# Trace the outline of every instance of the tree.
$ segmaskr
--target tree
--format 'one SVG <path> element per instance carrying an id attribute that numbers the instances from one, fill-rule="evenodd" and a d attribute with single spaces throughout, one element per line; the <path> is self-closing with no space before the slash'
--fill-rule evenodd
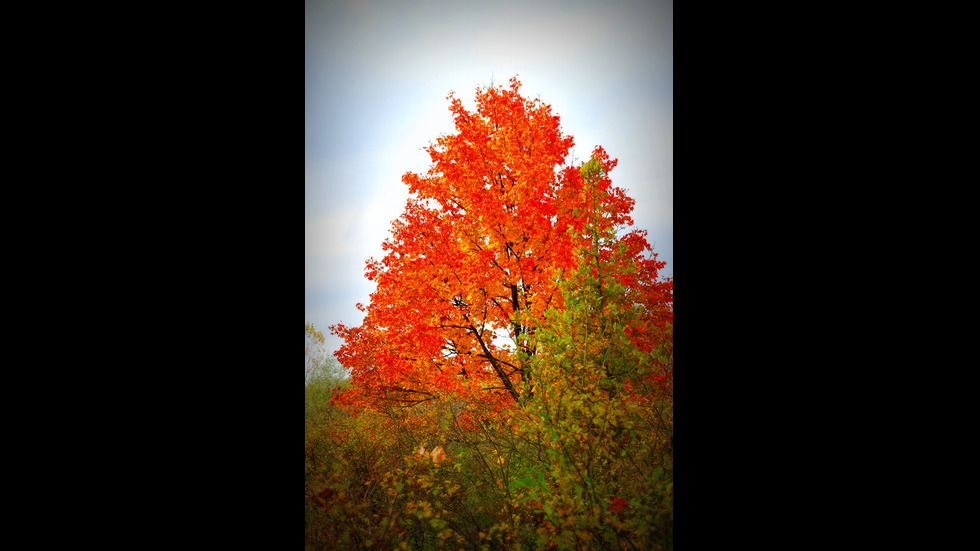
<path id="1" fill-rule="evenodd" d="M 322 332 L 316 329 L 313 323 L 305 322 L 305 335 L 306 339 L 305 348 L 305 377 L 307 386 L 311 385 L 334 388 L 345 382 L 346 374 L 344 369 L 333 356 L 329 355 L 324 349 L 325 338 Z"/>
<path id="2" fill-rule="evenodd" d="M 306 322 L 305 327 L 305 377 L 308 384 L 311 377 L 318 369 L 323 360 L 323 347 L 325 340 L 323 333 L 315 328 L 314 324 L 310 322 Z"/>
<path id="3" fill-rule="evenodd" d="M 581 168 L 589 209 L 583 217 L 582 233 L 590 237 L 577 253 L 578 265 L 559 283 L 565 310 L 549 309 L 546 322 L 536 332 L 537 355 L 529 362 L 535 389 L 522 410 L 513 414 L 517 445 L 508 456 L 530 458 L 529 471 L 537 474 L 525 477 L 526 497 L 541 513 L 540 547 L 564 549 L 633 547 L 647 549 L 668 546 L 672 535 L 672 400 L 664 371 L 669 367 L 662 354 L 670 339 L 672 312 L 668 301 L 643 304 L 644 293 L 670 293 L 670 282 L 637 282 L 645 275 L 644 258 L 634 256 L 629 240 L 620 239 L 607 222 L 608 214 L 596 208 L 607 185 L 601 159 L 593 158 Z"/>
<path id="4" fill-rule="evenodd" d="M 350 402 L 412 405 L 448 394 L 502 406 L 521 403 L 523 393 L 533 385 L 530 362 L 539 352 L 534 334 L 546 323 L 546 311 L 566 308 L 559 284 L 577 269 L 598 232 L 606 243 L 590 257 L 601 273 L 617 273 L 629 306 L 640 314 L 625 330 L 635 342 L 652 348 L 656 343 L 656 329 L 663 326 L 665 305 L 671 301 L 671 283 L 657 281 L 657 272 L 664 264 L 644 255 L 651 252 L 643 231 L 618 232 L 633 224 L 629 215 L 635 202 L 611 183 L 608 174 L 618 163 L 597 146 L 586 166 L 564 165 L 574 138 L 561 132 L 560 119 L 547 104 L 519 96 L 520 83 L 515 76 L 508 87 L 476 89 L 476 112 L 468 112 L 452 92 L 448 96 L 456 130 L 426 149 L 433 163 L 425 175 L 408 172 L 402 178 L 412 195 L 383 245 L 384 259 L 367 259 L 365 275 L 378 284 L 368 306 L 356 305 L 365 315 L 362 325 L 354 327 L 339 323 L 329 329 L 345 341 L 335 355 L 351 372 L 353 387 L 343 398 Z"/>

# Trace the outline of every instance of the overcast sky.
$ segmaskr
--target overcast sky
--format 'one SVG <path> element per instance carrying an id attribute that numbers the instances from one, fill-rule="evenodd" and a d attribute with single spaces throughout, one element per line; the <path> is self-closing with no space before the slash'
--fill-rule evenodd
<path id="1" fill-rule="evenodd" d="M 305 318 L 325 333 L 327 351 L 335 351 L 342 343 L 326 330 L 331 323 L 360 324 L 364 315 L 353 307 L 358 301 L 367 304 L 375 286 L 363 277 L 364 261 L 371 256 L 380 259 L 391 221 L 401 215 L 409 193 L 400 178 L 406 171 L 425 172 L 431 163 L 423 148 L 442 134 L 455 132 L 446 97 L 451 89 L 469 110 L 475 110 L 474 91 L 491 83 L 507 86 L 509 78 L 518 74 L 524 98 L 539 98 L 561 117 L 562 132 L 574 136 L 577 161 L 585 161 L 596 144 L 620 161 L 610 178 L 636 200 L 633 226 L 649 231 L 648 240 L 667 265 L 663 275 L 673 276 L 672 63 L 672 0 L 606 1 L 552 0 L 495 1 L 435 0 L 306 0 L 305 47 Z"/>

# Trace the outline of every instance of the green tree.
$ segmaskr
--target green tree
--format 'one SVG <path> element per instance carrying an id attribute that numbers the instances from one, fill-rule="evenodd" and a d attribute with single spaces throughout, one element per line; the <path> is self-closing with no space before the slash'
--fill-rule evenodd
<path id="1" fill-rule="evenodd" d="M 542 474 L 525 499 L 542 507 L 541 545 L 573 550 L 598 545 L 619 548 L 668 548 L 672 546 L 672 452 L 669 444 L 672 434 L 672 398 L 655 376 L 663 371 L 665 342 L 645 351 L 644 342 L 631 338 L 630 328 L 644 323 L 650 316 L 645 309 L 633 306 L 629 282 L 637 270 L 632 256 L 598 209 L 588 214 L 581 230 L 589 236 L 588 245 L 579 250 L 577 270 L 566 275 L 560 285 L 566 309 L 548 311 L 548 322 L 537 333 L 538 354 L 531 360 L 534 385 L 526 407 L 527 421 L 518 425 L 525 441 L 543 442 L 537 456 L 547 458 L 535 470 Z M 602 193 L 601 180 L 606 174 L 594 159 L 581 168 L 591 197 Z M 672 323 L 667 321 L 663 335 L 672 335 Z"/>

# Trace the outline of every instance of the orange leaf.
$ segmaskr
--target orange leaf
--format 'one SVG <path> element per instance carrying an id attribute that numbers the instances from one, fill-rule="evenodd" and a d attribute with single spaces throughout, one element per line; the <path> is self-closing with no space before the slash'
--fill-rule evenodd
<path id="1" fill-rule="evenodd" d="M 437 446 L 431 453 L 431 456 L 434 464 L 438 466 L 442 463 L 449 460 L 441 446 Z"/>

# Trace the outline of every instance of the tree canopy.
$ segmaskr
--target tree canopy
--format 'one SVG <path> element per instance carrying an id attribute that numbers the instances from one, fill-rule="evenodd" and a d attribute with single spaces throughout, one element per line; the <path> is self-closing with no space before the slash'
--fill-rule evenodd
<path id="1" fill-rule="evenodd" d="M 600 145 L 580 167 L 566 162 L 574 138 L 561 132 L 560 119 L 547 104 L 520 96 L 520 81 L 513 77 L 508 85 L 476 90 L 476 112 L 467 111 L 453 92 L 448 95 L 456 132 L 440 138 L 426 150 L 433 161 L 426 174 L 407 173 L 401 178 L 411 192 L 403 214 L 393 222 L 390 236 L 383 244 L 384 258 L 366 260 L 365 275 L 378 285 L 368 305 L 356 305 L 365 315 L 361 326 L 333 325 L 329 330 L 345 340 L 335 357 L 351 372 L 352 388 L 339 399 L 348 403 L 412 405 L 451 393 L 488 404 L 521 404 L 533 387 L 533 359 L 543 352 L 537 336 L 548 323 L 547 311 L 563 312 L 580 291 L 561 292 L 562 282 L 583 274 L 593 278 L 601 300 L 591 306 L 594 319 L 615 320 L 617 330 L 641 351 L 649 352 L 661 345 L 672 322 L 672 282 L 657 276 L 664 263 L 656 260 L 642 230 L 631 229 L 634 200 L 611 182 L 610 174 L 617 164 Z M 613 293 L 617 300 L 601 299 Z"/>

